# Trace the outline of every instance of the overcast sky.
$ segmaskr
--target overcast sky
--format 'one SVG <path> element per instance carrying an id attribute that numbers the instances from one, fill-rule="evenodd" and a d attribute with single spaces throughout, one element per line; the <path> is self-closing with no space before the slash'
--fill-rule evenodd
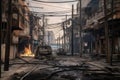
<path id="1" fill-rule="evenodd" d="M 74 5 L 74 9 L 76 9 L 77 0 L 76 2 L 64 3 L 47 3 L 37 2 L 32 0 L 28 0 L 30 1 L 30 6 L 41 7 L 43 7 L 43 9 L 39 8 L 31 8 L 31 10 L 37 12 L 42 12 L 40 13 L 45 12 L 56 12 L 61 11 L 68 12 L 70 13 L 66 13 L 63 15 L 67 15 L 65 14 L 70 15 L 71 15 L 71 9 L 72 11 L 71 7 L 72 9 L 72 3 Z M 64 19 L 65 21 L 65 16 L 61 16 L 63 17 L 46 17 L 48 20 L 48 24 L 58 23 L 63 21 Z M 54 30 L 55 35 L 56 33 L 56 37 L 54 38 L 58 37 L 59 33 L 58 35 L 58 30 L 62 35 L 63 31 L 59 31 L 61 30 L 61 28 L 57 28 L 55 29 Z M 90 0 L 82 0 L 82 6 L 85 7 L 88 3 Z M 59 1 L 57 2 L 64 1 L 73 1 L 71 0 L 39 0 L 42 1 Z M 70 16 L 67 18 L 72 17 Z"/>

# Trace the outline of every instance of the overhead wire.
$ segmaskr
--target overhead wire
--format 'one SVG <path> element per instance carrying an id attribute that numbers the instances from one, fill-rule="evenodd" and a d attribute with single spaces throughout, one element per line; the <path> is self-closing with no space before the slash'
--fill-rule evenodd
<path id="1" fill-rule="evenodd" d="M 53 27 L 51 28 L 45 28 L 48 29 L 57 29 L 58 28 L 59 30 L 59 27 Z"/>
<path id="2" fill-rule="evenodd" d="M 33 8 L 38 8 L 43 9 L 43 7 L 32 6 L 28 6 L 26 7 Z"/>
<path id="3" fill-rule="evenodd" d="M 64 29 L 61 29 L 55 32 L 55 34 L 57 34 Z"/>
<path id="4" fill-rule="evenodd" d="M 53 30 L 53 29 L 57 30 L 62 29 L 62 27 L 58 27 L 54 28 L 50 27 L 52 28 L 46 28 L 49 29 Z"/>
<path id="5" fill-rule="evenodd" d="M 45 3 L 65 3 L 76 2 L 77 0 L 65 1 L 48 1 L 36 0 L 31 0 L 33 1 Z"/>
<path id="6" fill-rule="evenodd" d="M 63 11 L 59 12 L 60 11 L 56 12 L 58 11 L 54 12 L 47 12 L 43 13 L 45 12 L 40 12 L 41 13 L 38 15 L 49 14 L 60 14 L 71 13 L 71 11 L 69 12 L 63 12 L 65 11 L 61 12 Z M 68 9 L 71 10 L 71 8 L 67 8 L 58 6 L 48 5 L 49 4 L 45 4 L 43 5 L 50 6 L 56 8 Z M 66 15 L 45 15 L 48 17 L 59 17 L 64 16 Z M 38 12 L 36 12 L 34 13 L 40 13 Z M 38 3 L 41 4 L 43 3 Z M 72 15 L 67 15 L 70 16 Z M 33 2 L 34 2 L 34 1 L 33 0 Z"/>
<path id="7" fill-rule="evenodd" d="M 62 22 L 58 22 L 58 23 L 47 24 L 47 26 L 61 26 Z"/>
<path id="8" fill-rule="evenodd" d="M 31 11 L 35 13 L 39 13 L 44 14 L 42 13 L 47 14 L 61 14 L 70 13 L 72 11 L 68 10 L 70 11 L 60 11 L 48 12 L 39 12 Z"/>
<path id="9" fill-rule="evenodd" d="M 63 22 L 59 22 L 59 23 L 47 24 L 48 25 L 58 25 L 62 23 Z"/>
<path id="10" fill-rule="evenodd" d="M 54 14 L 52 15 L 44 15 L 47 17 L 57 17 L 66 16 L 66 15 L 61 15 L 63 14 L 59 15 L 61 14 L 58 15 Z M 72 15 L 68 15 L 67 16 L 71 16 Z"/>
<path id="11" fill-rule="evenodd" d="M 56 35 L 61 31 L 63 31 L 63 29 L 59 29 L 61 28 L 54 30 L 54 34 Z"/>
<path id="12" fill-rule="evenodd" d="M 66 16 L 66 15 L 67 14 L 67 17 L 68 16 L 71 16 L 71 14 L 68 14 L 67 13 L 65 14 L 66 13 L 50 13 L 52 14 L 48 13 L 43 13 L 31 11 L 33 12 L 30 12 L 41 16 L 43 15 L 47 17 L 59 17 Z"/>
<path id="13" fill-rule="evenodd" d="M 47 14 L 44 13 L 31 11 L 31 13 L 32 13 L 42 16 L 43 15 L 47 17 L 58 17 L 65 16 L 67 15 L 65 13 L 64 13 L 58 14 L 60 13 L 56 14 L 58 13 L 54 14 L 56 13 L 49 14 L 45 13 Z M 70 13 L 69 15 L 66 16 L 70 16 L 72 15 Z"/>
<path id="14" fill-rule="evenodd" d="M 68 8 L 57 6 L 52 5 L 44 3 L 38 3 L 34 1 L 32 1 L 33 3 L 40 4 L 52 7 L 57 8 L 66 9 L 70 9 L 72 8 Z"/>
<path id="15" fill-rule="evenodd" d="M 66 9 L 64 10 L 69 9 L 70 11 L 70 12 L 68 11 L 62 11 L 48 12 L 39 12 L 31 11 L 34 13 L 39 13 L 44 14 L 46 15 L 45 16 L 50 17 L 55 17 L 58 16 L 56 17 L 66 16 L 66 15 L 55 15 L 58 14 L 64 14 L 69 12 L 70 13 L 71 13 L 71 9 L 72 8 L 67 8 L 59 6 L 57 6 L 46 4 L 47 3 L 64 3 L 75 2 L 77 0 L 73 1 L 56 1 L 58 2 L 48 1 L 37 0 L 33 0 L 31 1 L 38 3 L 36 2 L 41 2 L 38 4 L 41 4 L 52 7 L 57 8 Z M 57 30 L 57 33 L 56 31 L 54 32 L 58 34 L 58 32 L 63 31 L 61 30 L 64 30 L 59 27 L 60 30 Z M 55 27 L 50 26 L 52 27 L 48 29 L 50 29 L 59 28 L 57 27 L 59 26 Z M 47 24 L 49 25 L 62 24 L 60 23 L 56 23 L 54 24 Z M 53 14 L 51 15 L 47 15 L 45 14 Z M 33 8 L 31 9 L 36 8 L 34 7 L 30 7 Z M 72 15 L 68 15 L 67 16 L 71 16 Z M 37 8 L 38 8 L 40 7 L 36 7 Z"/>
<path id="16" fill-rule="evenodd" d="M 52 27 L 54 26 L 48 26 L 47 29 L 49 29 L 60 28 L 62 26 L 58 26 Z"/>

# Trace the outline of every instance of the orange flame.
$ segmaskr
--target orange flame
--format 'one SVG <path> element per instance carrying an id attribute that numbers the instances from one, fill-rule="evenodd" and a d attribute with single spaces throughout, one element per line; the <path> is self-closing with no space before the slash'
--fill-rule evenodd
<path id="1" fill-rule="evenodd" d="M 22 56 L 26 57 L 24 56 L 33 57 L 34 57 L 34 54 L 32 53 L 30 45 L 27 47 L 25 47 L 24 52 L 25 53 L 20 55 Z"/>

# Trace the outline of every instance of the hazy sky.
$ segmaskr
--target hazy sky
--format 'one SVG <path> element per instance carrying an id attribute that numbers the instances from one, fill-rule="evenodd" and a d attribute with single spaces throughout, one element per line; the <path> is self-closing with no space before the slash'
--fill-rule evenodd
<path id="1" fill-rule="evenodd" d="M 43 9 L 39 8 L 31 8 L 31 10 L 37 12 L 42 12 L 40 13 L 45 12 L 57 12 L 61 11 L 65 12 L 69 12 L 70 13 L 64 13 L 64 15 L 67 15 L 65 14 L 70 15 L 71 15 L 71 9 L 72 11 L 71 7 L 72 9 L 72 3 L 74 5 L 74 9 L 76 9 L 77 0 L 76 2 L 64 3 L 46 3 L 38 2 L 30 0 L 29 0 L 30 2 L 30 6 L 43 7 Z M 46 17 L 48 20 L 48 24 L 58 23 L 63 21 L 64 19 L 65 21 L 65 16 L 62 16 L 63 17 Z M 56 39 L 58 37 L 59 33 L 62 35 L 63 31 L 62 31 L 60 26 L 57 27 L 59 28 L 52 29 L 48 29 L 54 31 L 54 34 L 56 34 L 55 37 Z M 91 0 L 82 0 L 82 6 L 84 6 L 85 8 L 86 4 Z M 58 2 L 63 1 L 73 1 L 71 0 L 39 0 L 42 1 L 60 1 Z M 61 14 L 56 14 L 59 15 L 63 15 Z M 72 16 L 67 17 L 69 18 Z"/>
<path id="2" fill-rule="evenodd" d="M 75 7 L 77 2 L 74 2 L 74 3 L 42 3 L 42 2 L 36 2 L 36 1 L 33 1 L 31 0 L 31 3 L 30 4 L 31 6 L 43 7 L 43 9 L 38 9 L 38 8 L 32 8 L 32 11 L 37 11 L 37 12 L 41 12 L 42 13 L 42 12 L 58 12 L 58 11 L 69 11 L 70 13 L 69 14 L 71 14 L 71 6 L 72 6 L 72 4 L 74 4 Z M 61 22 L 61 21 L 65 16 L 62 17 L 47 17 L 48 18 L 48 24 L 51 24 L 51 23 Z M 70 1 L 70 0 L 41 0 L 41 1 Z M 68 14 L 68 13 L 67 14 Z"/>

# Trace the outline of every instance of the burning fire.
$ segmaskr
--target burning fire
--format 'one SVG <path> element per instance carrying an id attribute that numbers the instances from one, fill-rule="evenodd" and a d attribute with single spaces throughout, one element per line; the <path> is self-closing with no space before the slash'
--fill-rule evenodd
<path id="1" fill-rule="evenodd" d="M 21 56 L 26 57 L 34 57 L 34 55 L 31 50 L 30 43 L 28 47 L 25 47 L 24 52 L 25 53 L 21 54 Z"/>

